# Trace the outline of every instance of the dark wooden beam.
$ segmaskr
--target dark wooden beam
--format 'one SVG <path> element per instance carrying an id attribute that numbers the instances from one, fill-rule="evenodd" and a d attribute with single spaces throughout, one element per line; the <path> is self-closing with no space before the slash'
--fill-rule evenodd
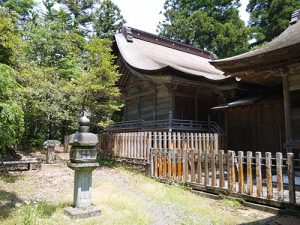
<path id="1" fill-rule="evenodd" d="M 285 126 L 286 142 L 288 143 L 292 140 L 292 136 L 291 119 L 291 111 L 290 100 L 290 96 L 288 80 L 288 72 L 285 77 L 284 75 L 282 78 L 283 82 L 283 88 L 284 106 L 284 112 L 285 122 Z"/>

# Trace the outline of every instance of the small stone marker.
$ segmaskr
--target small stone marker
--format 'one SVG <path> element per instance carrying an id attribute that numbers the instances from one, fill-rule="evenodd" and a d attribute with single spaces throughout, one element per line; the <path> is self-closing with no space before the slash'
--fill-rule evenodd
<path id="1" fill-rule="evenodd" d="M 71 148 L 70 155 L 70 161 L 67 166 L 75 171 L 73 204 L 72 207 L 67 207 L 64 209 L 65 213 L 73 219 L 86 218 L 92 217 L 100 215 L 101 211 L 92 205 L 91 199 L 92 183 L 92 171 L 98 167 L 100 163 L 96 163 L 96 158 L 97 154 L 96 145 L 98 142 L 98 138 L 96 134 L 89 133 L 89 127 L 90 121 L 85 115 L 79 119 L 79 123 L 80 127 L 78 132 L 71 136 L 70 141 Z"/>
<path id="2" fill-rule="evenodd" d="M 44 148 L 48 149 L 47 150 L 46 163 L 49 164 L 53 163 L 54 161 L 55 156 L 54 158 L 55 147 L 56 147 L 60 145 L 60 142 L 56 140 L 46 140 L 43 144 Z"/>

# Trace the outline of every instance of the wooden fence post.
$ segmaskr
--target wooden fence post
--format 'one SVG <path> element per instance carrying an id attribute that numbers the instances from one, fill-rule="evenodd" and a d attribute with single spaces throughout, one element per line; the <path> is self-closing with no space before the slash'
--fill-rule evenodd
<path id="1" fill-rule="evenodd" d="M 252 195 L 253 193 L 253 186 L 252 169 L 252 153 L 251 151 L 247 151 L 247 193 L 248 195 Z"/>
<path id="2" fill-rule="evenodd" d="M 229 180 L 228 178 L 229 188 L 230 192 L 235 192 L 235 169 L 234 164 L 235 156 L 235 152 L 233 151 L 228 151 L 229 157 Z"/>
<path id="3" fill-rule="evenodd" d="M 141 136 L 141 132 L 137 132 L 137 140 L 136 138 L 137 144 L 137 154 L 135 159 L 141 159 L 142 151 L 142 146 L 141 142 L 142 140 Z"/>
<path id="4" fill-rule="evenodd" d="M 178 150 L 178 177 L 179 181 L 182 181 L 182 152 L 179 148 Z"/>
<path id="5" fill-rule="evenodd" d="M 214 135 L 214 151 L 217 152 L 218 152 L 219 148 L 219 136 L 216 132 Z"/>
<path id="6" fill-rule="evenodd" d="M 219 187 L 224 188 L 225 184 L 224 179 L 224 164 L 223 160 L 224 156 L 224 150 L 219 150 Z"/>
<path id="7" fill-rule="evenodd" d="M 266 175 L 267 191 L 267 199 L 271 199 L 273 198 L 273 194 L 272 179 L 272 170 L 271 168 L 272 162 L 271 160 L 272 156 L 271 152 L 267 152 L 265 153 L 266 163 Z"/>
<path id="8" fill-rule="evenodd" d="M 114 155 L 112 156 L 117 157 L 118 156 L 117 151 L 117 133 L 114 133 L 113 136 L 113 149 Z"/>
<path id="9" fill-rule="evenodd" d="M 238 164 L 239 172 L 238 170 L 239 177 L 238 175 L 239 181 L 239 193 L 242 194 L 244 193 L 244 173 L 243 169 L 244 153 L 243 151 L 239 151 L 238 154 Z"/>
<path id="10" fill-rule="evenodd" d="M 166 178 L 167 178 L 167 149 L 164 149 L 163 152 L 164 156 L 163 157 L 163 177 Z"/>
<path id="11" fill-rule="evenodd" d="M 177 167 L 176 164 L 177 166 L 176 155 L 178 158 L 178 153 L 177 153 L 178 151 L 174 149 L 172 152 L 171 156 L 173 157 L 172 164 L 173 164 L 172 168 L 173 172 L 172 175 L 174 180 L 176 180 L 176 178 L 178 175 L 177 171 Z"/>
<path id="12" fill-rule="evenodd" d="M 168 151 L 168 178 L 171 179 L 172 179 L 172 158 L 171 158 L 173 154 L 173 152 L 171 152 L 170 148 Z"/>
<path id="13" fill-rule="evenodd" d="M 277 152 L 276 155 L 276 167 L 277 183 L 277 196 L 278 196 L 277 200 L 279 201 L 283 201 L 284 192 L 283 188 L 283 184 L 282 167 L 282 154 L 281 152 Z"/>
<path id="14" fill-rule="evenodd" d="M 204 184 L 206 187 L 209 183 L 209 171 L 208 160 L 208 156 L 209 152 L 207 151 L 205 151 L 204 153 L 205 159 L 204 157 L 205 169 L 205 175 Z"/>
<path id="15" fill-rule="evenodd" d="M 193 149 L 194 149 L 194 134 L 192 133 L 191 132 L 190 137 L 191 143 L 190 148 Z"/>
<path id="16" fill-rule="evenodd" d="M 199 145 L 198 139 L 198 135 L 199 134 L 195 133 L 195 152 L 198 153 L 199 152 L 199 148 L 198 145 L 199 147 L 198 143 Z"/>
<path id="17" fill-rule="evenodd" d="M 153 161 L 154 155 L 154 151 L 153 148 L 150 154 L 150 160 L 151 172 L 151 176 L 154 176 L 154 159 Z"/>
<path id="18" fill-rule="evenodd" d="M 179 132 L 177 134 L 177 148 L 178 150 L 182 148 L 181 143 L 181 136 Z"/>
<path id="19" fill-rule="evenodd" d="M 122 141 L 121 150 L 121 157 L 124 158 L 125 143 L 124 138 L 124 133 L 121 133 L 121 139 L 122 137 L 121 143 Z"/>
<path id="20" fill-rule="evenodd" d="M 211 169 L 212 173 L 211 178 L 211 184 L 213 187 L 216 186 L 216 170 L 215 155 L 215 150 L 214 148 L 211 152 Z"/>
<path id="21" fill-rule="evenodd" d="M 195 158 L 194 149 L 192 149 L 191 152 L 190 156 L 191 154 L 191 182 L 195 182 L 195 163 L 194 156 Z"/>
<path id="22" fill-rule="evenodd" d="M 134 147 L 134 152 L 133 159 L 136 159 L 137 157 L 137 141 L 138 143 L 137 138 L 138 137 L 137 134 L 139 133 L 135 132 L 134 133 L 134 137 L 133 141 Z"/>
<path id="23" fill-rule="evenodd" d="M 173 149 L 175 149 L 177 148 L 176 133 L 176 132 L 173 132 L 173 147 L 172 145 Z M 171 133 L 171 132 L 170 131 L 170 133 Z"/>
<path id="24" fill-rule="evenodd" d="M 186 182 L 188 181 L 188 153 L 186 148 L 186 144 L 184 144 L 183 159 L 183 181 Z"/>
<path id="25" fill-rule="evenodd" d="M 202 184 L 202 154 L 199 150 L 198 153 L 197 166 L 198 182 L 198 183 Z"/>
<path id="26" fill-rule="evenodd" d="M 199 152 L 201 153 L 203 152 L 202 148 L 203 150 L 203 138 L 201 137 L 203 137 L 201 133 L 200 132 L 198 136 L 199 142 Z"/>
<path id="27" fill-rule="evenodd" d="M 155 149 L 154 152 L 154 169 L 155 171 L 154 170 L 155 176 L 156 177 L 158 177 L 158 149 Z"/>
<path id="28" fill-rule="evenodd" d="M 159 155 L 158 153 L 159 161 L 159 177 L 162 178 L 163 169 L 162 162 L 163 152 L 161 148 L 159 148 Z"/>
<path id="29" fill-rule="evenodd" d="M 148 145 L 146 151 L 147 151 L 146 156 L 147 154 L 147 161 L 149 161 L 150 157 L 150 152 L 152 145 L 152 132 L 148 132 Z"/>
<path id="30" fill-rule="evenodd" d="M 262 196 L 262 180 L 261 163 L 261 152 L 256 152 L 256 188 L 257 196 L 260 197 Z"/>
<path id="31" fill-rule="evenodd" d="M 163 148 L 165 149 L 169 148 L 167 145 L 168 141 L 167 138 L 168 140 L 167 135 L 167 133 L 165 132 L 163 132 Z"/>
<path id="32" fill-rule="evenodd" d="M 287 159 L 288 173 L 288 177 L 289 195 L 289 201 L 291 204 L 295 204 L 296 203 L 295 192 L 295 179 L 294 162 L 294 153 L 287 153 Z"/>

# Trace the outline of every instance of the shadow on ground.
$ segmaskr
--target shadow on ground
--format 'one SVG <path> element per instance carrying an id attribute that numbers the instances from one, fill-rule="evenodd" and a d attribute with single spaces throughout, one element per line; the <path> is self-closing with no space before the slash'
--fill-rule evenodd
<path id="1" fill-rule="evenodd" d="M 9 192 L 2 190 L 0 190 L 0 219 L 5 218 L 7 218 L 11 213 L 14 209 L 15 208 L 15 204 L 22 201 L 15 193 Z"/>
<path id="2" fill-rule="evenodd" d="M 299 225 L 300 223 L 300 217 L 296 217 L 287 215 L 284 215 L 280 216 L 274 216 L 267 218 L 259 220 L 253 221 L 254 222 L 243 223 L 239 225 Z"/>

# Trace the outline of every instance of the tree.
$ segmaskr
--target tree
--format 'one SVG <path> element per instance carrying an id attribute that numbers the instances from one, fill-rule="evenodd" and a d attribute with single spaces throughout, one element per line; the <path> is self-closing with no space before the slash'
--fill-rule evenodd
<path id="1" fill-rule="evenodd" d="M 273 38 L 278 36 L 281 33 L 288 27 L 290 19 L 292 14 L 295 10 L 300 8 L 300 1 L 298 0 L 250 0 L 246 11 L 250 13 L 250 18 L 249 25 L 253 31 L 253 37 L 257 41 L 252 45 L 259 45 L 265 42 L 270 42 Z"/>
<path id="2" fill-rule="evenodd" d="M 222 0 L 204 1 L 182 0 L 167 0 L 164 5 L 165 13 L 164 11 L 165 20 L 159 24 L 158 29 L 161 35 L 179 42 L 208 50 L 213 52 L 221 58 L 227 57 L 242 53 L 248 50 L 248 45 L 249 33 L 243 21 L 239 18 L 238 9 L 240 5 L 238 0 Z"/>
<path id="3" fill-rule="evenodd" d="M 100 2 L 100 7 L 96 9 L 95 13 L 94 14 L 94 29 L 98 37 L 103 38 L 108 38 L 112 39 L 117 30 L 121 28 L 125 22 L 120 10 L 116 4 L 115 4 L 110 0 L 102 0 L 104 1 Z"/>
<path id="4" fill-rule="evenodd" d="M 22 110 L 21 99 L 20 92 L 19 91 L 20 87 L 16 81 L 16 73 L 13 69 L 6 65 L 0 63 L 0 152 L 6 151 L 9 148 L 16 144 L 21 136 L 23 131 L 24 123 L 24 114 Z"/>
<path id="5" fill-rule="evenodd" d="M 0 59 L 0 63 L 12 66 L 12 67 L 16 67 L 20 64 L 18 64 L 17 56 L 18 58 L 21 54 L 21 53 L 23 42 L 20 36 L 20 33 L 16 25 L 18 20 L 18 14 L 14 13 L 15 12 L 10 12 L 4 8 L 0 8 Z"/>
<path id="6" fill-rule="evenodd" d="M 96 37 L 94 31 L 88 34 L 81 29 L 82 25 L 90 21 L 93 28 L 93 17 L 83 21 L 81 16 L 95 11 L 96 4 L 91 7 L 71 4 L 91 3 L 95 1 L 67 1 L 73 11 L 69 12 L 63 8 L 59 10 L 52 10 L 56 0 L 43 0 L 46 11 L 37 15 L 34 20 L 22 20 L 18 12 L 7 7 L 0 7 L 0 63 L 7 65 L 0 67 L 0 121 L 0 149 L 4 146 L 9 147 L 16 143 L 17 134 L 22 133 L 21 144 L 23 148 L 40 147 L 47 138 L 63 140 L 64 135 L 72 133 L 77 129 L 77 120 L 82 111 L 88 111 L 91 115 L 91 121 L 95 124 L 103 124 L 120 105 L 118 101 L 118 90 L 114 85 L 119 76 L 116 66 L 113 65 L 114 57 L 111 52 L 111 43 L 110 39 Z M 2 133 L 2 129 L 6 129 L 6 133 Z M 23 0 L 8 0 L 20 2 Z M 21 102 L 17 96 L 22 96 Z M 2 93 L 11 93 L 6 96 Z M 4 90 L 5 86 L 10 88 Z M 111 31 L 106 27 L 107 32 Z"/>
<path id="7" fill-rule="evenodd" d="M 58 3 L 60 3 L 66 6 L 74 20 L 74 27 L 78 28 L 79 29 L 83 32 L 85 33 L 89 33 L 90 31 L 89 24 L 90 26 L 93 20 L 93 13 L 95 5 L 96 0 L 58 0 Z"/>
<path id="8" fill-rule="evenodd" d="M 33 0 L 0 0 L 0 6 L 5 7 L 5 8 L 10 10 L 16 12 L 20 18 L 20 21 L 24 22 L 29 19 L 32 19 L 32 17 L 36 16 L 35 11 L 34 13 L 35 1 Z"/>
<path id="9" fill-rule="evenodd" d="M 115 84 L 120 75 L 117 71 L 117 66 L 113 64 L 114 57 L 111 53 L 111 43 L 108 39 L 101 40 L 95 36 L 91 41 L 88 42 L 85 48 L 86 53 L 86 57 L 84 60 L 86 66 L 85 69 L 78 79 L 73 80 L 70 84 L 69 90 L 71 91 L 70 97 L 72 104 L 77 106 L 82 111 L 88 111 L 91 115 L 91 121 L 95 123 L 102 124 L 106 122 L 111 117 L 113 112 L 120 109 L 120 104 L 118 101 L 119 91 Z"/>

